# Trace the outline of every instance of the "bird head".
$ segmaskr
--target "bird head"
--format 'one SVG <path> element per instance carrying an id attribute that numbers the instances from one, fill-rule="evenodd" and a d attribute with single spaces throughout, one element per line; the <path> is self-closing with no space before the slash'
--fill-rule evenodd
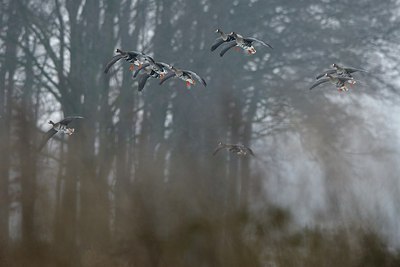
<path id="1" fill-rule="evenodd" d="M 337 69 L 339 67 L 336 63 L 334 63 L 330 65 L 332 66 L 330 67 Z"/>
<path id="2" fill-rule="evenodd" d="M 124 55 L 125 56 L 129 54 L 129 53 L 120 49 L 116 49 L 116 53 L 121 54 L 119 55 Z"/>
<path id="3" fill-rule="evenodd" d="M 256 53 L 256 49 L 252 46 L 250 46 L 247 50 L 250 55 L 255 54 Z"/>
<path id="4" fill-rule="evenodd" d="M 217 33 L 221 33 L 219 34 L 223 33 L 219 28 L 214 31 Z"/>
<path id="5" fill-rule="evenodd" d="M 54 127 L 55 123 L 54 122 L 50 120 L 48 123 L 49 124 L 53 125 Z"/>

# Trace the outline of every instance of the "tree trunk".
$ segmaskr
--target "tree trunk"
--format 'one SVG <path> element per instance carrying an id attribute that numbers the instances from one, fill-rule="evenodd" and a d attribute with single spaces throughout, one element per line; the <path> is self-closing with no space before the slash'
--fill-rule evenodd
<path id="1" fill-rule="evenodd" d="M 9 208 L 9 182 L 10 160 L 10 144 L 11 140 L 10 135 L 11 127 L 12 101 L 14 86 L 14 75 L 16 68 L 16 46 L 21 27 L 19 19 L 17 15 L 17 1 L 10 1 L 7 11 L 8 12 L 7 31 L 5 41 L 5 57 L 0 69 L 0 152 L 0 230 L 0 243 L 3 242 L 7 243 L 9 234 L 8 233 L 9 224 L 8 223 L 9 216 L 8 212 Z"/>

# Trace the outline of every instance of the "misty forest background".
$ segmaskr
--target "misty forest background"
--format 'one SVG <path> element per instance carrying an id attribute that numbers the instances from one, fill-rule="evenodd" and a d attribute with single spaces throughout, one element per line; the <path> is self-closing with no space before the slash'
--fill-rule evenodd
<path id="1" fill-rule="evenodd" d="M 0 266 L 364 266 L 400 266 L 400 115 L 400 57 L 400 2 L 396 0 L 377 1 L 373 0 L 275 0 L 261 1 L 203 0 L 199 1 L 157 0 L 0 0 Z M 195 71 L 207 79 L 208 87 L 197 85 L 188 91 L 181 80 L 173 80 L 160 86 L 150 78 L 142 94 L 137 93 L 137 81 L 133 81 L 126 62 L 117 63 L 108 75 L 103 74 L 104 66 L 117 49 L 145 51 L 161 61 Z M 249 56 L 231 50 L 222 58 L 208 49 L 217 36 L 215 28 L 257 37 L 271 44 L 274 48 L 257 47 L 257 54 Z M 358 82 L 348 93 L 339 93 L 329 85 L 309 91 L 315 76 L 333 63 L 367 69 L 369 74 L 355 74 Z M 48 120 L 55 121 L 69 115 L 80 115 L 87 118 L 75 123 L 76 135 L 54 137 L 40 153 L 36 149 L 44 132 L 49 129 Z M 218 141 L 247 144 L 253 148 L 256 158 L 239 158 L 224 151 L 213 157 L 212 152 Z"/>

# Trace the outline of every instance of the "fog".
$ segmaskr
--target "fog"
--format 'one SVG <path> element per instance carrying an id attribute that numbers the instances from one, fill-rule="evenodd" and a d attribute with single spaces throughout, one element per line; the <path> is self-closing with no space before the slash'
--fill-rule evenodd
<path id="1" fill-rule="evenodd" d="M 133 1 L 55 0 L 50 1 L 2 0 L 0 4 L 0 104 L 0 266 L 354 266 L 400 266 L 400 260 L 400 115 L 399 75 L 400 1 L 345 0 L 303 1 L 229 1 L 137 0 Z M 200 81 L 186 89 L 185 82 L 174 77 L 159 86 L 160 79 L 148 78 L 142 93 L 137 90 L 143 72 L 134 80 L 127 61 L 121 59 L 105 74 L 105 67 L 117 50 L 146 52 L 156 60 L 195 72 L 207 82 L 206 88 Z M 254 55 L 232 49 L 220 58 L 221 47 L 211 53 L 210 47 L 218 36 L 217 27 L 227 33 L 232 31 L 267 42 L 273 49 L 258 44 Z M 329 69 L 332 63 L 367 70 L 352 74 L 356 82 L 347 92 L 339 92 L 334 84 L 326 83 L 309 90 L 317 75 Z M 68 124 L 76 130 L 72 135 L 57 133 L 42 148 L 38 149 L 50 126 L 49 120 L 56 122 L 68 116 L 84 116 Z M 218 142 L 249 146 L 256 156 L 242 156 L 223 150 L 212 156 Z"/>

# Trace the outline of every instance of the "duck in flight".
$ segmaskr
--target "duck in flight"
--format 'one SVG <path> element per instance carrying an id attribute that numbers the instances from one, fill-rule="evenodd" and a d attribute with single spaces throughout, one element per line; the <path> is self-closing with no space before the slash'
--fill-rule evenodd
<path id="1" fill-rule="evenodd" d="M 347 83 L 351 85 L 353 85 L 357 82 L 351 77 L 337 76 L 330 75 L 332 74 L 325 73 L 324 76 L 324 78 L 317 80 L 309 89 L 311 90 L 316 87 L 323 83 L 330 82 L 334 85 L 335 85 L 339 92 L 346 91 L 348 91 L 346 84 Z"/>
<path id="2" fill-rule="evenodd" d="M 215 40 L 211 47 L 211 51 L 213 51 L 218 48 L 218 47 L 224 43 L 227 43 L 235 40 L 235 39 L 232 35 L 233 32 L 232 32 L 228 34 L 224 33 L 222 30 L 218 29 L 215 32 L 220 34 L 221 36 Z"/>
<path id="3" fill-rule="evenodd" d="M 236 46 L 241 48 L 246 51 L 251 55 L 256 53 L 256 50 L 253 45 L 254 43 L 258 43 L 264 46 L 268 47 L 272 49 L 272 46 L 265 42 L 261 40 L 251 37 L 244 37 L 241 35 L 234 32 L 231 33 L 234 39 L 234 41 L 229 42 L 221 51 L 219 56 L 223 57 L 225 53 Z"/>
<path id="4" fill-rule="evenodd" d="M 216 148 L 213 153 L 214 157 L 220 150 L 225 149 L 229 150 L 228 151 L 238 155 L 239 156 L 245 156 L 250 155 L 255 156 L 252 150 L 248 147 L 241 144 L 227 144 L 220 142 L 219 142 Z"/>
<path id="5" fill-rule="evenodd" d="M 143 63 L 145 59 L 145 54 L 141 52 L 135 51 L 123 51 L 119 49 L 116 49 L 116 51 L 117 55 L 113 56 L 113 57 L 107 64 L 105 68 L 104 73 L 108 73 L 109 69 L 118 61 L 121 59 L 126 59 L 124 60 L 130 63 L 131 63 L 130 66 L 129 70 L 133 71 L 135 67 L 135 65 L 140 67 Z"/>
<path id="6" fill-rule="evenodd" d="M 159 84 L 161 85 L 163 83 L 167 80 L 175 76 L 182 80 L 186 82 L 186 85 L 189 89 L 191 85 L 195 85 L 196 81 L 197 80 L 203 84 L 206 88 L 207 84 L 206 81 L 196 73 L 192 71 L 188 70 L 184 70 L 175 68 L 174 66 L 170 66 L 171 72 L 169 73 L 162 79 L 161 80 Z"/>
<path id="7" fill-rule="evenodd" d="M 60 121 L 56 123 L 50 120 L 49 123 L 53 126 L 50 130 L 46 132 L 41 143 L 39 147 L 39 151 L 43 148 L 50 138 L 52 138 L 56 133 L 60 132 L 68 135 L 72 135 L 75 131 L 75 129 L 73 128 L 69 128 L 68 125 L 73 121 L 79 119 L 83 119 L 83 117 L 79 116 L 69 116 L 71 117 L 67 117 Z"/>
<path id="8" fill-rule="evenodd" d="M 339 76 L 350 77 L 350 78 L 354 77 L 350 74 L 357 72 L 367 72 L 366 70 L 350 67 L 344 67 L 335 63 L 331 65 L 331 67 L 332 69 L 327 70 L 324 72 L 315 77 L 317 78 L 315 79 L 319 79 L 323 77 L 324 77 L 325 74 L 335 74 Z"/>

